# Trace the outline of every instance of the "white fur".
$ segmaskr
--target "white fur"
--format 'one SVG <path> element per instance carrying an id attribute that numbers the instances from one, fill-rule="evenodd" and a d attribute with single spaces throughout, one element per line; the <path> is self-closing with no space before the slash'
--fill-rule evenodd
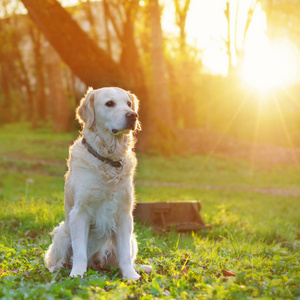
<path id="1" fill-rule="evenodd" d="M 72 266 L 71 276 L 83 276 L 89 266 L 104 268 L 109 264 L 120 268 L 123 276 L 129 279 L 138 280 L 139 276 L 134 269 L 133 265 L 137 252 L 137 245 L 133 229 L 133 220 L 132 213 L 134 202 L 134 194 L 133 177 L 136 165 L 136 157 L 132 149 L 134 142 L 132 131 L 127 125 L 126 113 L 133 111 L 137 112 L 139 102 L 135 96 L 119 88 L 104 88 L 93 91 L 90 87 L 77 110 L 77 117 L 83 126 L 82 134 L 88 143 L 101 155 L 116 161 L 121 159 L 123 166 L 119 169 L 101 161 L 89 153 L 80 136 L 69 149 L 68 170 L 65 177 L 65 221 L 53 230 L 53 242 L 46 253 L 45 260 L 47 268 L 52 272 L 71 262 Z M 114 107 L 108 107 L 107 101 L 114 101 Z M 149 266 L 144 266 L 144 270 L 149 271 Z M 137 120 L 135 126 L 139 126 Z"/>

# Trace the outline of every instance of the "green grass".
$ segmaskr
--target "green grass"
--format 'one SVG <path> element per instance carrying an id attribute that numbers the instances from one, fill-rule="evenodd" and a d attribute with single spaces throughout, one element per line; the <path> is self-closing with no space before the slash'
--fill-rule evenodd
<path id="1" fill-rule="evenodd" d="M 125 281 L 120 278 L 118 269 L 111 268 L 100 273 L 90 269 L 85 279 L 69 279 L 69 269 L 62 269 L 58 274 L 52 274 L 44 267 L 43 256 L 51 241 L 49 233 L 64 218 L 63 203 L 63 179 L 69 144 L 77 137 L 77 133 L 53 133 L 45 128 L 30 133 L 26 124 L 0 128 L 0 231 L 0 299 L 151 299 L 155 298 L 178 299 L 300 299 L 300 242 L 296 234 L 300 232 L 300 208 L 299 197 L 277 196 L 255 192 L 254 188 L 293 189 L 299 187 L 299 169 L 293 166 L 262 169 L 245 161 L 218 156 L 207 157 L 193 156 L 167 158 L 138 154 L 139 162 L 136 179 L 136 194 L 139 201 L 202 200 L 202 215 L 206 222 L 213 225 L 212 229 L 192 234 L 154 234 L 150 228 L 138 223 L 135 227 L 139 244 L 138 264 L 151 264 L 154 270 L 151 276 L 143 274 L 142 280 L 134 283 Z M 236 276 L 226 277 L 221 270 L 233 272 Z M 244 190 L 235 190 L 236 187 L 248 187 Z M 208 190 L 207 185 L 219 188 Z"/>

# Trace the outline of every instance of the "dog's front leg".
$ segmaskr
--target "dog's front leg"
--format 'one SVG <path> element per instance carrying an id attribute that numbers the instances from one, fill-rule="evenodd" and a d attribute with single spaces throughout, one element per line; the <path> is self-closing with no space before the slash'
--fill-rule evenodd
<path id="1" fill-rule="evenodd" d="M 70 218 L 69 223 L 72 243 L 73 255 L 73 265 L 72 270 L 70 276 L 73 277 L 77 277 L 78 275 L 83 276 L 87 269 L 87 248 L 89 229 L 89 219 L 87 213 L 77 208 L 73 208 L 70 213 Z"/>
<path id="2" fill-rule="evenodd" d="M 130 279 L 137 280 L 141 277 L 134 271 L 133 264 L 132 260 L 133 258 L 132 240 L 134 237 L 132 236 L 133 232 L 133 219 L 131 215 L 123 215 L 119 220 L 117 231 L 115 236 L 116 240 L 116 245 L 117 255 L 119 263 L 119 266 L 123 276 L 124 277 Z"/>

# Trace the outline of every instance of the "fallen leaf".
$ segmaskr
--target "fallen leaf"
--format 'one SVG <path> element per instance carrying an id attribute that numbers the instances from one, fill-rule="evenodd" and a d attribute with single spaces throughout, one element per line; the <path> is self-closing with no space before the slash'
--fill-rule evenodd
<path id="1" fill-rule="evenodd" d="M 223 274 L 223 275 L 228 276 L 237 276 L 237 275 L 229 271 L 225 270 L 221 270 Z"/>
<path id="2" fill-rule="evenodd" d="M 188 269 L 184 268 L 183 268 L 180 273 L 183 274 L 187 274 L 188 273 Z"/>

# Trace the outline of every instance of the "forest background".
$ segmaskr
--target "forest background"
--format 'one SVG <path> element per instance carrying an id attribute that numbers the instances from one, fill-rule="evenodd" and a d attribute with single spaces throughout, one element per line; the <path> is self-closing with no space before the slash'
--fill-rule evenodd
<path id="1" fill-rule="evenodd" d="M 219 151 L 262 161 L 268 160 L 298 163 L 300 142 L 300 82 L 299 65 L 300 33 L 300 5 L 298 1 L 249 0 L 245 1 L 147 0 L 58 1 L 54 0 L 3 0 L 0 5 L 0 125 L 17 122 L 30 122 L 32 130 L 47 125 L 55 131 L 72 131 L 78 128 L 74 116 L 74 111 L 87 87 L 119 86 L 135 93 L 141 101 L 140 116 L 143 126 L 138 147 L 140 151 L 152 151 L 166 154 L 191 152 L 199 154 Z"/>

